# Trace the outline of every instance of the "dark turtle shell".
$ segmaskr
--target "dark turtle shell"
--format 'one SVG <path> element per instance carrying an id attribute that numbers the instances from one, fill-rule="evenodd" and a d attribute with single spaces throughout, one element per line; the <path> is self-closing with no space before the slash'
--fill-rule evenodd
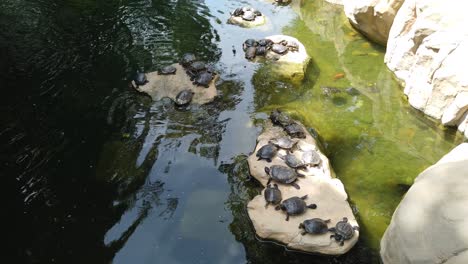
<path id="1" fill-rule="evenodd" d="M 295 196 L 285 200 L 282 202 L 282 206 L 286 209 L 283 209 L 290 215 L 298 215 L 304 213 L 307 207 L 307 205 L 304 200 L 299 197 Z"/>
<path id="2" fill-rule="evenodd" d="M 297 143 L 297 141 L 294 141 L 289 138 L 290 137 L 285 136 L 283 137 L 282 137 L 270 140 L 269 143 L 270 143 L 282 149 L 284 149 L 288 150 L 294 147 Z"/>
<path id="3" fill-rule="evenodd" d="M 188 89 L 187 89 L 178 93 L 175 99 L 175 104 L 179 106 L 183 106 L 189 104 L 193 98 L 194 92 Z"/>
<path id="4" fill-rule="evenodd" d="M 194 54 L 190 53 L 185 53 L 182 57 L 181 61 L 180 62 L 181 65 L 185 67 L 188 67 L 192 62 L 196 61 L 196 58 Z"/>
<path id="5" fill-rule="evenodd" d="M 355 230 L 359 230 L 360 229 L 356 226 L 353 227 L 351 224 L 349 224 L 348 220 L 345 216 L 342 221 L 337 222 L 336 226 L 333 228 L 329 229 L 329 231 L 336 233 L 330 236 L 332 238 L 334 237 L 337 242 L 340 242 L 340 246 L 344 246 L 344 241 L 350 239 L 354 236 Z"/>
<path id="6" fill-rule="evenodd" d="M 264 56 L 266 53 L 267 52 L 267 48 L 264 46 L 259 46 L 257 47 L 256 48 L 256 55 L 260 56 Z"/>
<path id="7" fill-rule="evenodd" d="M 265 172 L 270 175 L 271 179 L 272 179 L 280 183 L 284 183 L 287 184 L 292 183 L 296 180 L 299 175 L 296 172 L 296 171 L 288 167 L 280 165 L 274 165 L 269 168 L 265 168 Z"/>
<path id="8" fill-rule="evenodd" d="M 252 47 L 256 47 L 258 44 L 256 40 L 252 39 L 247 39 L 243 44 L 243 49 L 244 51 L 248 49 L 246 48 Z"/>
<path id="9" fill-rule="evenodd" d="M 249 59 L 254 59 L 256 56 L 257 48 L 253 46 L 252 47 L 248 47 L 245 51 L 245 58 L 251 60 Z"/>
<path id="10" fill-rule="evenodd" d="M 295 169 L 304 168 L 306 165 L 303 161 L 295 156 L 296 155 L 291 154 L 287 154 L 287 155 L 283 157 L 284 160 L 286 164 L 290 167 Z"/>
<path id="11" fill-rule="evenodd" d="M 238 8 L 236 9 L 232 12 L 233 17 L 234 16 L 242 16 L 244 14 L 244 10 L 243 12 L 242 8 Z"/>
<path id="12" fill-rule="evenodd" d="M 328 232 L 328 224 L 330 221 L 330 219 L 325 220 L 318 218 L 315 218 L 311 219 L 304 220 L 303 223 L 299 225 L 299 228 L 305 229 L 304 230 L 301 235 L 305 235 L 306 233 L 315 234 L 323 234 Z"/>
<path id="13" fill-rule="evenodd" d="M 311 151 L 307 151 L 303 152 L 302 156 L 302 160 L 305 164 L 315 166 L 313 165 L 318 165 L 321 161 L 320 155 L 315 151 L 313 150 L 309 150 Z"/>
<path id="14" fill-rule="evenodd" d="M 140 72 L 137 72 L 134 77 L 133 79 L 136 85 L 145 85 L 148 81 L 145 74 Z"/>
<path id="15" fill-rule="evenodd" d="M 275 110 L 273 110 L 270 115 L 270 119 L 274 125 L 279 125 L 284 127 L 292 123 L 293 123 L 293 121 L 288 115 L 277 109 Z"/>
<path id="16" fill-rule="evenodd" d="M 286 45 L 289 51 L 293 51 L 294 52 L 299 50 L 299 44 L 296 42 L 294 41 L 290 41 L 286 43 L 288 44 Z"/>
<path id="17" fill-rule="evenodd" d="M 287 53 L 288 49 L 286 46 L 280 44 L 276 44 L 276 43 L 271 46 L 271 50 L 276 53 L 282 55 Z"/>
<path id="18" fill-rule="evenodd" d="M 160 69 L 158 72 L 159 75 L 164 75 L 175 74 L 177 70 L 174 66 L 170 65 L 171 66 L 166 66 Z"/>
<path id="19" fill-rule="evenodd" d="M 196 77 L 193 83 L 195 85 L 199 86 L 203 86 L 207 88 L 208 88 L 210 83 L 213 79 L 214 77 L 213 73 L 211 73 L 207 71 L 206 71 L 199 74 Z"/>
<path id="20" fill-rule="evenodd" d="M 242 19 L 247 21 L 251 21 L 255 20 L 256 16 L 254 12 L 252 11 L 245 11 L 243 15 L 242 14 Z"/>
<path id="21" fill-rule="evenodd" d="M 255 10 L 253 11 L 256 16 L 262 16 L 263 14 L 258 10 L 253 9 Z"/>
<path id="22" fill-rule="evenodd" d="M 292 123 L 284 127 L 285 131 L 289 134 L 288 135 L 294 138 L 306 138 L 306 135 L 304 129 L 300 125 L 296 123 Z"/>
<path id="23" fill-rule="evenodd" d="M 258 45 L 261 46 L 270 47 L 273 43 L 273 41 L 269 39 L 262 39 L 258 40 Z"/>
<path id="24" fill-rule="evenodd" d="M 267 207 L 269 203 L 273 204 L 277 204 L 280 203 L 282 199 L 282 195 L 280 190 L 279 189 L 277 184 L 275 184 L 274 183 L 273 188 L 270 183 L 265 190 L 264 193 L 264 197 L 266 201 L 266 203 L 265 207 Z"/>
<path id="25" fill-rule="evenodd" d="M 277 153 L 277 149 L 274 145 L 270 144 L 267 144 L 263 146 L 257 151 L 256 157 L 257 155 L 258 159 L 259 160 L 264 159 L 270 162 Z"/>

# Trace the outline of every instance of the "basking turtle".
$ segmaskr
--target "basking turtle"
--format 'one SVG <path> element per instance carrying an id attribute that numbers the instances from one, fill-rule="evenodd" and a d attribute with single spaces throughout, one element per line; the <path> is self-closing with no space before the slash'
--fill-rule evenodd
<path id="1" fill-rule="evenodd" d="M 314 204 L 307 205 L 304 200 L 308 198 L 306 194 L 305 196 L 301 197 L 294 196 L 283 201 L 280 205 L 276 206 L 275 210 L 281 210 L 286 212 L 287 218 L 286 216 L 286 221 L 289 221 L 289 216 L 292 215 L 298 215 L 303 214 L 306 210 L 308 208 L 312 209 L 316 209 L 318 205 Z"/>
<path id="2" fill-rule="evenodd" d="M 259 46 L 257 47 L 256 48 L 256 55 L 260 56 L 264 56 L 265 55 L 267 51 L 267 47 L 263 46 Z"/>
<path id="3" fill-rule="evenodd" d="M 273 43 L 273 41 L 269 39 L 261 39 L 259 40 L 258 41 L 258 45 L 260 46 L 264 46 L 270 48 Z"/>
<path id="4" fill-rule="evenodd" d="M 245 11 L 243 15 L 242 14 L 242 19 L 247 21 L 251 21 L 255 20 L 256 16 L 254 12 L 249 10 L 250 11 Z"/>
<path id="5" fill-rule="evenodd" d="M 279 138 L 273 139 L 272 139 L 268 142 L 282 149 L 289 150 L 293 149 L 295 147 L 298 142 L 299 141 L 294 141 L 290 138 L 288 136 L 284 136 Z"/>
<path id="6" fill-rule="evenodd" d="M 149 82 L 147 79 L 145 74 L 137 71 L 133 79 L 135 83 L 137 86 L 142 85 L 144 85 Z"/>
<path id="7" fill-rule="evenodd" d="M 303 162 L 303 161 L 292 154 L 288 154 L 282 157 L 281 157 L 289 167 L 290 167 L 297 170 L 298 169 L 305 169 L 307 168 L 307 164 Z"/>
<path id="8" fill-rule="evenodd" d="M 279 125 L 283 127 L 284 127 L 292 123 L 294 123 L 293 122 L 292 118 L 288 117 L 290 116 L 277 109 L 271 112 L 270 117 L 271 120 L 274 125 Z"/>
<path id="9" fill-rule="evenodd" d="M 190 78 L 192 81 L 197 77 L 199 73 L 206 70 L 206 65 L 204 62 L 198 61 L 194 61 L 187 67 L 187 71 L 186 72 L 190 77 Z"/>
<path id="10" fill-rule="evenodd" d="M 188 67 L 192 62 L 196 61 L 196 58 L 194 54 L 190 53 L 185 53 L 182 57 L 181 61 L 178 63 L 184 67 Z"/>
<path id="11" fill-rule="evenodd" d="M 279 44 L 276 43 L 272 45 L 271 48 L 272 51 L 278 54 L 283 55 L 287 53 L 288 49 L 286 46 Z"/>
<path id="12" fill-rule="evenodd" d="M 295 52 L 299 50 L 299 44 L 295 41 L 291 41 L 287 42 L 287 45 L 286 45 L 289 51 Z"/>
<path id="13" fill-rule="evenodd" d="M 314 218 L 312 219 L 308 219 L 299 224 L 299 229 L 305 229 L 300 233 L 303 235 L 308 234 L 306 233 L 313 234 L 323 234 L 327 232 L 328 232 L 328 224 L 330 221 L 330 219 L 325 220 L 318 218 Z"/>
<path id="14" fill-rule="evenodd" d="M 194 92 L 188 89 L 184 90 L 182 90 L 182 91 L 178 93 L 175 99 L 175 104 L 178 106 L 184 106 L 190 103 L 193 97 L 194 93 Z"/>
<path id="15" fill-rule="evenodd" d="M 254 9 L 253 11 L 256 16 L 262 16 L 263 14 L 258 10 Z"/>
<path id="16" fill-rule="evenodd" d="M 159 75 L 166 75 L 175 74 L 177 70 L 174 66 L 170 65 L 168 66 L 166 66 L 160 69 L 158 72 Z"/>
<path id="17" fill-rule="evenodd" d="M 252 47 L 256 47 L 258 44 L 256 40 L 252 39 L 247 39 L 243 44 L 243 50 L 245 51 L 248 49 L 246 48 Z"/>
<path id="18" fill-rule="evenodd" d="M 249 60 L 254 59 L 256 57 L 257 49 L 256 47 L 252 46 L 253 47 L 248 47 L 245 51 L 245 58 Z"/>
<path id="19" fill-rule="evenodd" d="M 257 151 L 256 157 L 257 155 L 258 159 L 259 160 L 264 159 L 268 162 L 270 162 L 277 153 L 277 149 L 274 145 L 270 144 L 267 144 L 263 146 Z"/>
<path id="20" fill-rule="evenodd" d="M 296 188 L 296 189 L 300 189 L 299 185 L 295 182 L 297 179 L 297 177 L 304 177 L 306 176 L 298 173 L 294 170 L 288 167 L 280 165 L 272 165 L 270 168 L 266 167 L 264 169 L 267 175 L 271 176 L 270 177 L 267 183 L 268 184 L 273 180 L 277 182 L 285 184 L 289 184 Z"/>
<path id="21" fill-rule="evenodd" d="M 277 184 L 275 184 L 274 183 L 273 188 L 270 183 L 265 190 L 264 193 L 264 197 L 266 201 L 265 209 L 266 208 L 267 208 L 270 203 L 275 205 L 281 202 L 282 198 L 282 195 L 280 190 L 279 189 Z"/>
<path id="22" fill-rule="evenodd" d="M 317 152 L 313 150 L 311 150 L 303 152 L 302 157 L 302 161 L 307 165 L 315 166 L 316 165 L 320 164 L 321 160 L 320 156 Z"/>
<path id="23" fill-rule="evenodd" d="M 243 12 L 242 8 L 238 8 L 234 10 L 231 14 L 231 15 L 236 16 L 242 16 L 244 14 L 244 10 Z"/>
<path id="24" fill-rule="evenodd" d="M 344 245 L 344 241 L 347 240 L 351 239 L 353 237 L 356 230 L 360 230 L 358 226 L 354 226 L 354 227 L 349 224 L 348 220 L 345 216 L 342 221 L 337 222 L 336 226 L 334 228 L 330 228 L 329 230 L 330 232 L 334 232 L 336 234 L 331 235 L 330 238 L 335 238 L 336 241 L 340 243 L 340 247 Z"/>
<path id="25" fill-rule="evenodd" d="M 208 71 L 204 71 L 197 75 L 194 79 L 193 84 L 198 86 L 202 86 L 206 88 L 208 88 L 210 83 L 213 79 L 214 78 L 214 74 L 212 72 Z"/>
<path id="26" fill-rule="evenodd" d="M 288 134 L 290 136 L 293 138 L 306 138 L 306 134 L 304 130 L 300 125 L 296 123 L 292 123 L 284 127 L 285 130 Z"/>

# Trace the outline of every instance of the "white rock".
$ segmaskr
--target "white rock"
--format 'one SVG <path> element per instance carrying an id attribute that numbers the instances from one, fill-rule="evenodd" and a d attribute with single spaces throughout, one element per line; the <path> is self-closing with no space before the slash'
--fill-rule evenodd
<path id="1" fill-rule="evenodd" d="M 468 186 L 468 143 L 464 143 L 445 156 L 437 163 L 427 169 L 418 176 L 394 213 L 391 222 L 384 235 L 381 242 L 381 256 L 384 264 L 435 263 L 468 263 L 468 204 L 468 194 L 466 190 Z"/>
<path id="2" fill-rule="evenodd" d="M 352 25 L 370 39 L 383 45 L 386 45 L 389 34 L 395 15 L 402 4 L 404 0 L 355 0 L 351 1 L 343 1 L 346 16 L 348 17 Z"/>
<path id="3" fill-rule="evenodd" d="M 238 16 L 230 16 L 230 17 L 227 22 L 229 24 L 237 25 L 243 27 L 249 28 L 263 25 L 266 21 L 266 17 L 264 15 L 260 16 L 256 16 L 254 21 L 247 21 Z"/>
<path id="4" fill-rule="evenodd" d="M 321 162 L 315 169 L 299 172 L 307 176 L 298 179 L 299 191 L 290 185 L 278 184 L 282 194 L 283 200 L 295 196 L 309 195 L 306 204 L 317 203 L 317 209 L 309 209 L 302 215 L 290 217 L 289 221 L 285 221 L 286 215 L 281 211 L 276 211 L 272 205 L 266 208 L 263 192 L 248 203 L 248 213 L 251 220 L 259 237 L 280 242 L 289 248 L 303 251 L 333 255 L 344 254 L 354 246 L 358 239 L 360 233 L 356 231 L 354 237 L 346 241 L 344 246 L 340 246 L 334 239 L 330 239 L 331 232 L 321 235 L 301 235 L 301 231 L 298 227 L 304 220 L 313 218 L 332 219 L 328 227 L 333 227 L 346 216 L 353 226 L 358 226 L 347 200 L 347 195 L 340 180 L 332 177 L 333 173 L 330 167 L 328 159 L 319 151 L 314 139 L 307 132 L 306 139 L 300 140 L 298 148 L 292 153 L 296 154 L 305 150 L 316 150 L 320 156 Z M 269 179 L 263 168 L 273 165 L 282 165 L 287 166 L 281 158 L 275 157 L 270 164 L 263 160 L 257 161 L 256 152 L 271 139 L 286 135 L 280 127 L 273 126 L 268 121 L 263 132 L 258 138 L 258 142 L 254 153 L 248 159 L 249 166 L 251 175 L 258 180 L 264 187 Z"/>
<path id="5" fill-rule="evenodd" d="M 427 0 L 406 0 L 396 15 L 390 33 L 385 60 L 388 66 L 405 85 L 404 93 L 408 96 L 409 103 L 414 107 L 422 111 L 433 118 L 440 119 L 443 124 L 457 126 L 461 132 L 466 131 L 466 114 L 468 110 L 468 75 L 464 72 L 468 65 L 468 38 L 468 17 L 465 13 L 465 9 L 458 1 L 452 0 L 447 1 Z"/>
<path id="6" fill-rule="evenodd" d="M 187 89 L 191 89 L 194 93 L 192 103 L 199 104 L 204 104 L 213 101 L 217 93 L 215 83 L 218 77 L 217 74 L 211 82 L 208 88 L 200 86 L 195 86 L 192 82 L 182 66 L 178 64 L 172 64 L 177 70 L 175 75 L 159 75 L 155 72 L 146 73 L 148 83 L 138 87 L 134 84 L 133 84 L 139 92 L 143 92 L 151 96 L 153 100 L 157 101 L 165 97 L 175 100 L 175 98 L 180 91 Z"/>

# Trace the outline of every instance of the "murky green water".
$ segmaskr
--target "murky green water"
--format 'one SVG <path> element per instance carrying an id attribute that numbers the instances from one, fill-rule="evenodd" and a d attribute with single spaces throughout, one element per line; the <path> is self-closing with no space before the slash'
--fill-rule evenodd
<path id="1" fill-rule="evenodd" d="M 253 29 L 244 29 L 225 24 L 229 10 L 237 8 L 240 2 L 215 0 L 197 1 L 182 0 L 176 1 L 7 1 L 0 2 L 0 53 L 6 58 L 0 62 L 1 81 L 8 88 L 2 102 L 1 150 L 5 173 L 10 176 L 3 188 L 11 199 L 6 211 L 15 213 L 9 228 L 11 252 L 19 262 L 34 263 L 288 263 L 378 263 L 378 244 L 394 209 L 415 176 L 464 139 L 454 131 L 443 128 L 409 107 L 398 85 L 383 63 L 383 50 L 371 44 L 350 28 L 340 8 L 320 1 L 296 1 L 292 5 L 280 7 L 267 2 L 250 0 L 241 2 L 260 8 L 269 18 L 265 26 Z M 248 177 L 245 157 L 253 149 L 266 113 L 276 107 L 286 110 L 317 132 L 339 178 L 344 182 L 362 229 L 360 241 L 348 254 L 340 257 L 317 256 L 288 251 L 281 246 L 260 241 L 256 238 L 246 212 L 246 203 L 260 191 L 260 185 Z M 215 64 L 221 78 L 218 84 L 220 95 L 213 103 L 184 110 L 175 109 L 169 100 L 155 102 L 127 87 L 129 77 L 138 68 L 150 72 L 175 61 L 185 52 L 194 52 L 201 58 Z M 279 33 L 293 35 L 304 44 L 312 58 L 303 84 L 295 84 L 273 78 L 262 64 L 249 63 L 243 58 L 241 43 L 248 38 L 258 38 Z M 338 88 L 335 93 L 325 94 L 322 86 Z"/>

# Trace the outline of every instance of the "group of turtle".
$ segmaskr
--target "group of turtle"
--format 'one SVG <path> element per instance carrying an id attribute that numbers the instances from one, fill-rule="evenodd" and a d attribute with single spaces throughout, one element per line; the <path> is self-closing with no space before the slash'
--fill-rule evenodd
<path id="1" fill-rule="evenodd" d="M 292 41 L 282 40 L 278 42 L 274 42 L 270 39 L 261 39 L 257 40 L 253 39 L 247 39 L 243 44 L 243 49 L 245 53 L 245 58 L 250 60 L 253 59 L 257 56 L 265 56 L 269 50 L 270 50 L 279 56 L 284 55 L 289 52 L 287 51 L 293 52 L 297 52 L 299 49 L 299 45 L 296 41 Z"/>
<path id="2" fill-rule="evenodd" d="M 243 7 L 240 7 L 236 9 L 232 12 L 230 14 L 235 17 L 241 17 L 243 20 L 248 21 L 253 21 L 257 18 L 256 17 L 262 16 L 262 13 L 259 11 L 251 7 L 247 6 Z"/>
<path id="3" fill-rule="evenodd" d="M 185 53 L 180 60 L 179 64 L 183 66 L 194 85 L 198 86 L 202 86 L 208 88 L 215 75 L 216 75 L 213 67 L 203 62 L 198 60 L 194 54 L 190 53 Z"/>

